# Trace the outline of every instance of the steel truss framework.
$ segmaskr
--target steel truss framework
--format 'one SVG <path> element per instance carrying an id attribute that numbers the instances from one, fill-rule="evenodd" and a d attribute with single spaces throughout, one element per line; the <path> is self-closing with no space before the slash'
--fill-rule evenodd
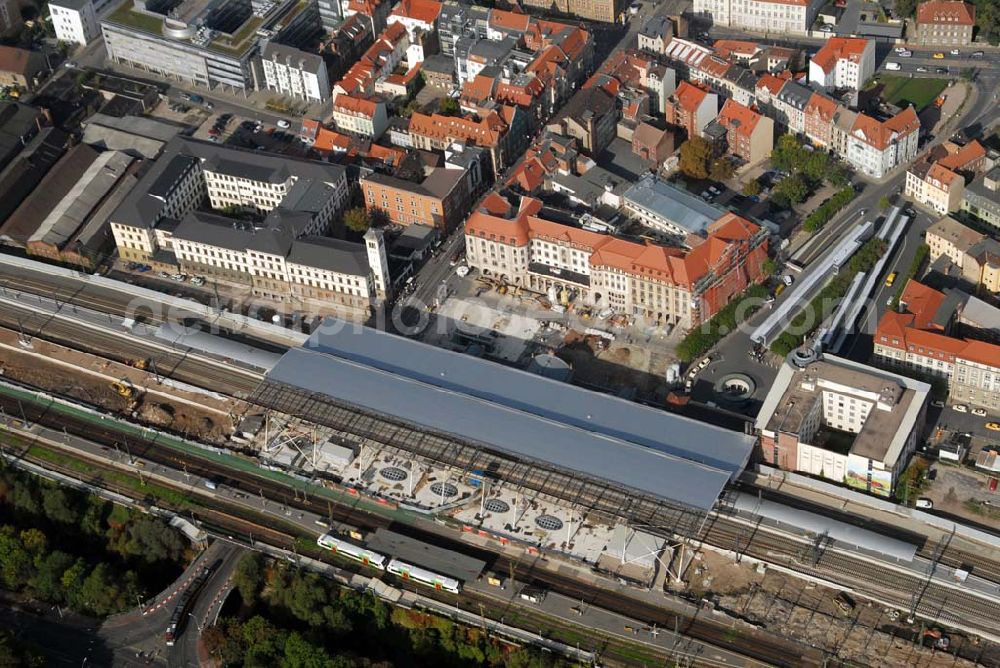
<path id="1" fill-rule="evenodd" d="M 257 389 L 248 402 L 414 454 L 441 465 L 461 470 L 464 476 L 479 470 L 493 478 L 517 485 L 580 507 L 609 522 L 622 521 L 669 539 L 693 540 L 701 534 L 708 512 L 667 501 L 623 485 L 592 476 L 556 469 L 546 462 L 512 457 L 482 444 L 408 425 L 384 415 L 377 415 L 331 397 L 280 383 L 265 381 Z"/>

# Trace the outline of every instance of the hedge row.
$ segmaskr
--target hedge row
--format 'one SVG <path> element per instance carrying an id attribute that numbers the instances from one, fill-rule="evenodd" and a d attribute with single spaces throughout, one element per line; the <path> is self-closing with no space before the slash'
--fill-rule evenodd
<path id="1" fill-rule="evenodd" d="M 831 199 L 811 213 L 805 220 L 803 224 L 803 229 L 808 232 L 818 231 L 843 208 L 852 201 L 856 194 L 854 187 L 849 185 L 836 193 Z"/>

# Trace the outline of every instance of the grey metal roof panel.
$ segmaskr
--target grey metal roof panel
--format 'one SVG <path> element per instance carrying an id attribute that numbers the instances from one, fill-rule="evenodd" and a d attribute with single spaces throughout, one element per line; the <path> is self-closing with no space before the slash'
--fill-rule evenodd
<path id="1" fill-rule="evenodd" d="M 467 582 L 475 580 L 486 566 L 486 562 L 457 552 L 420 541 L 384 528 L 380 528 L 367 538 L 366 545 L 369 549 L 436 572 Z"/>
<path id="2" fill-rule="evenodd" d="M 692 233 L 703 234 L 709 225 L 720 217 L 724 212 L 683 190 L 648 173 L 624 193 L 624 199 L 640 208 L 651 211 Z"/>
<path id="3" fill-rule="evenodd" d="M 300 348 L 287 352 L 265 378 L 270 381 L 333 397 L 339 401 L 367 411 L 389 416 L 415 426 L 459 438 L 523 460 L 542 462 L 564 470 L 611 482 L 702 510 L 710 510 L 731 476 L 726 471 L 690 461 L 659 450 L 618 439 L 456 391 L 315 350 Z M 537 380 L 560 385 L 557 381 L 531 376 Z"/>
<path id="4" fill-rule="evenodd" d="M 735 493 L 734 507 L 739 511 L 767 518 L 779 524 L 784 524 L 803 529 L 817 535 L 826 533 L 833 539 L 857 547 L 875 552 L 905 561 L 912 561 L 916 553 L 917 546 L 913 544 L 812 512 L 795 508 L 787 505 L 741 493 Z"/>
<path id="5" fill-rule="evenodd" d="M 274 255 L 285 256 L 289 250 L 293 236 L 285 226 L 260 226 L 213 214 L 197 211 L 193 211 L 186 214 L 172 234 L 175 238 L 242 252 L 248 249 Z"/>

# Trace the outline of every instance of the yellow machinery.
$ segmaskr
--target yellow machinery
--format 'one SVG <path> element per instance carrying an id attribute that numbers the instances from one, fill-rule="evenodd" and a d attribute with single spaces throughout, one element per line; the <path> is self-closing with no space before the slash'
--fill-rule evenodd
<path id="1" fill-rule="evenodd" d="M 131 361 L 130 365 L 137 369 L 144 370 L 148 369 L 149 365 L 149 358 L 138 358 Z"/>
<path id="2" fill-rule="evenodd" d="M 141 400 L 140 392 L 134 386 L 131 382 L 126 379 L 119 381 L 112 382 L 112 387 L 120 397 L 126 400 L 127 410 L 131 412 L 137 409 Z"/>

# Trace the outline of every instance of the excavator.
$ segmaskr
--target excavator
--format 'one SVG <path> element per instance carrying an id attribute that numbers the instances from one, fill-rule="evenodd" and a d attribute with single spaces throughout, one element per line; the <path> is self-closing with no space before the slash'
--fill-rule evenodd
<path id="1" fill-rule="evenodd" d="M 130 361 L 129 365 L 135 368 L 142 370 L 148 370 L 150 362 L 149 358 L 137 358 Z"/>
<path id="2" fill-rule="evenodd" d="M 119 381 L 112 382 L 112 387 L 118 395 L 122 397 L 126 402 L 126 408 L 129 413 L 134 413 L 138 408 L 142 399 L 141 394 L 129 380 L 123 378 Z"/>

